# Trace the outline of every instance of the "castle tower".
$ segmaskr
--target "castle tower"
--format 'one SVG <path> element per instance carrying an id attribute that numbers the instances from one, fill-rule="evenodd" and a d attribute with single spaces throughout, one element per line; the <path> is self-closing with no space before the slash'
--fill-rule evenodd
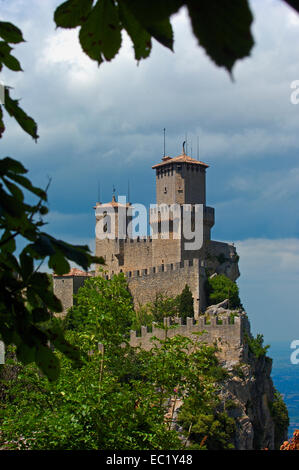
<path id="1" fill-rule="evenodd" d="M 174 204 L 181 206 L 181 220 L 183 221 L 182 213 L 183 209 L 183 205 L 190 205 L 192 232 L 195 228 L 195 211 L 199 208 L 195 205 L 201 205 L 203 209 L 203 218 L 200 228 L 202 235 L 203 242 L 200 249 L 196 250 L 185 250 L 186 245 L 184 236 L 183 223 L 181 227 L 180 241 L 170 234 L 170 240 L 166 241 L 163 235 L 163 209 L 159 217 L 159 222 L 155 224 L 155 228 L 158 224 L 158 240 L 153 240 L 153 259 L 155 263 L 163 263 L 163 259 L 167 258 L 173 262 L 196 258 L 200 259 L 204 259 L 205 255 L 205 248 L 211 238 L 211 229 L 214 224 L 214 209 L 206 206 L 206 169 L 208 165 L 201 161 L 192 158 L 184 153 L 174 158 L 167 156 L 162 157 L 162 162 L 157 164 L 152 167 L 156 172 L 156 195 L 157 205 L 165 205 L 170 206 Z"/>
<path id="2" fill-rule="evenodd" d="M 131 204 L 127 203 L 117 202 L 114 195 L 111 202 L 102 204 L 98 202 L 94 208 L 96 211 L 96 256 L 103 256 L 109 271 L 118 272 L 124 263 L 124 242 L 129 235 L 128 230 L 128 225 L 132 218 L 131 211 Z M 103 235 L 101 238 L 101 232 Z"/>
<path id="3" fill-rule="evenodd" d="M 206 169 L 208 165 L 192 158 L 184 153 L 174 158 L 168 156 L 162 157 L 162 162 L 151 167 L 156 170 L 156 198 L 157 204 L 165 204 L 169 205 L 174 203 L 181 204 L 206 204 Z"/>

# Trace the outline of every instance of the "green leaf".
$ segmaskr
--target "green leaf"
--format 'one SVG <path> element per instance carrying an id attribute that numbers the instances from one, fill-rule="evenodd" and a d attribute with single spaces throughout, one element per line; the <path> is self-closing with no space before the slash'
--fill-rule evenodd
<path id="1" fill-rule="evenodd" d="M 56 253 L 51 240 L 53 238 L 49 236 L 45 233 L 41 233 L 40 235 L 39 233 L 37 240 L 32 244 L 28 246 L 39 255 L 44 256 L 42 257 L 50 256 Z"/>
<path id="2" fill-rule="evenodd" d="M 49 347 L 39 344 L 36 349 L 35 358 L 36 363 L 42 371 L 48 378 L 50 381 L 54 381 L 58 379 L 60 370 L 60 364 L 58 359 L 54 353 L 53 353 Z"/>
<path id="3" fill-rule="evenodd" d="M 297 0 L 283 0 L 292 7 L 298 12 L 299 12 L 299 1 Z"/>
<path id="4" fill-rule="evenodd" d="M 2 107 L 0 104 L 0 138 L 1 138 L 5 130 L 5 126 L 3 120 L 3 114 Z"/>
<path id="5" fill-rule="evenodd" d="M 14 100 L 10 97 L 8 87 L 5 90 L 5 102 L 4 106 L 6 110 L 11 117 L 14 117 L 19 124 L 23 129 L 26 132 L 34 138 L 35 140 L 38 139 L 37 130 L 37 125 L 34 120 L 25 113 L 19 106 L 19 100 Z"/>
<path id="6" fill-rule="evenodd" d="M 63 241 L 51 238 L 52 243 L 55 248 L 59 250 L 68 259 L 73 261 L 82 267 L 87 270 L 90 264 L 91 255 L 89 253 L 89 246 L 71 245 Z"/>
<path id="7" fill-rule="evenodd" d="M 43 190 L 39 188 L 32 185 L 31 181 L 27 178 L 18 174 L 17 174 L 9 172 L 7 174 L 8 177 L 18 183 L 26 189 L 32 193 L 36 195 L 41 199 L 45 201 L 47 201 L 47 193 Z"/>
<path id="8" fill-rule="evenodd" d="M 145 30 L 124 3 L 119 3 L 119 12 L 121 21 L 124 28 L 129 35 L 134 45 L 135 57 L 137 61 L 144 58 L 148 57 L 151 51 L 152 44 L 151 43 L 151 37 L 149 33 Z"/>
<path id="9" fill-rule="evenodd" d="M 155 23 L 153 23 L 147 27 L 148 32 L 159 42 L 163 45 L 171 50 L 173 50 L 173 32 L 171 24 L 168 18 L 163 20 Z"/>
<path id="10" fill-rule="evenodd" d="M 53 270 L 56 274 L 61 275 L 68 273 L 70 270 L 70 266 L 69 264 L 63 255 L 59 250 L 55 254 L 50 257 L 48 264 L 49 268 L 53 269 Z"/>
<path id="11" fill-rule="evenodd" d="M 67 357 L 71 360 L 77 363 L 78 365 L 82 363 L 80 355 L 80 350 L 76 347 L 70 344 L 64 337 L 64 333 L 60 328 L 55 325 L 51 329 L 46 332 L 47 335 L 52 344 Z"/>
<path id="12" fill-rule="evenodd" d="M 22 71 L 22 69 L 19 61 L 13 56 L 10 53 L 12 49 L 6 42 L 2 41 L 0 41 L 0 62 L 1 62 L 8 68 L 14 71 Z"/>
<path id="13" fill-rule="evenodd" d="M 108 61 L 115 57 L 119 50 L 121 45 L 121 34 L 120 23 L 118 14 L 118 10 L 112 0 L 98 0 L 95 6 L 90 13 L 87 20 L 82 27 L 79 34 L 79 39 L 83 50 L 89 57 L 95 60 L 100 64 L 105 59 Z"/>
<path id="14" fill-rule="evenodd" d="M 0 35 L 3 39 L 9 43 L 17 43 L 24 42 L 22 31 L 14 25 L 12 23 L 0 21 Z"/>
<path id="15" fill-rule="evenodd" d="M 188 0 L 187 4 L 194 34 L 197 38 L 199 43 L 206 51 L 212 60 L 219 66 L 224 66 L 230 73 L 236 61 L 249 55 L 254 43 L 250 28 L 252 23 L 253 19 L 247 0 L 237 0 L 239 1 L 223 0 L 220 2 L 217 0 L 205 0 L 201 1 L 193 0 Z"/>
<path id="16" fill-rule="evenodd" d="M 0 185 L 0 206 L 4 212 L 8 213 L 11 217 L 15 217 L 17 218 L 22 217 L 23 213 L 23 209 L 19 203 L 16 199 L 5 192 Z"/>
<path id="17" fill-rule="evenodd" d="M 62 312 L 62 305 L 60 301 L 54 294 L 50 285 L 49 286 L 49 281 L 48 277 L 46 273 L 35 272 L 30 279 L 30 287 L 27 288 L 28 294 L 28 299 L 33 299 L 29 301 L 32 302 L 35 307 L 37 302 L 33 302 L 34 296 L 37 294 L 41 300 L 51 312 Z"/>
<path id="18" fill-rule="evenodd" d="M 152 1 L 144 0 L 123 0 L 123 1 L 131 11 L 134 16 L 138 19 L 141 24 L 146 25 L 156 23 L 169 18 L 173 14 L 177 12 L 186 2 L 182 0 L 150 0 Z"/>
<path id="19" fill-rule="evenodd" d="M 15 238 L 13 238 L 11 232 L 8 230 L 6 230 L 3 234 L 0 240 L 1 249 L 3 250 L 3 249 L 7 252 L 12 253 L 15 251 L 16 247 Z"/>
<path id="20" fill-rule="evenodd" d="M 12 183 L 5 178 L 3 178 L 3 180 L 5 184 L 11 193 L 13 197 L 15 197 L 18 201 L 23 202 L 24 198 L 23 192 L 21 190 L 18 186 L 13 183 Z"/>
<path id="21" fill-rule="evenodd" d="M 27 278 L 31 275 L 32 275 L 34 268 L 33 258 L 26 252 L 26 248 L 21 252 L 20 256 L 20 260 L 21 272 L 23 279 L 23 280 L 27 280 Z"/>
<path id="22" fill-rule="evenodd" d="M 57 27 L 70 28 L 74 28 L 86 22 L 88 16 L 92 8 L 93 0 L 69 0 L 60 5 L 55 11 L 54 16 L 54 20 L 57 26 Z"/>
<path id="23" fill-rule="evenodd" d="M 32 362 L 34 362 L 35 358 L 36 351 L 35 347 L 30 346 L 25 343 L 26 342 L 21 342 L 18 346 L 16 351 L 18 360 L 22 362 L 24 365 L 28 364 Z"/>
<path id="24" fill-rule="evenodd" d="M 5 157 L 5 158 L 0 160 L 0 175 L 6 175 L 8 171 L 10 171 L 16 173 L 27 173 L 27 171 L 24 167 L 20 162 L 9 157 Z"/>
<path id="25" fill-rule="evenodd" d="M 32 317 L 34 322 L 44 322 L 50 319 L 50 315 L 49 311 L 45 308 L 39 307 L 37 307 L 32 310 Z"/>
<path id="26" fill-rule="evenodd" d="M 133 15 L 147 32 L 163 45 L 173 50 L 173 33 L 170 21 L 170 16 L 178 11 L 181 6 L 185 3 L 181 0 L 151 0 L 150 2 L 146 0 L 124 0 L 124 2 Z"/>

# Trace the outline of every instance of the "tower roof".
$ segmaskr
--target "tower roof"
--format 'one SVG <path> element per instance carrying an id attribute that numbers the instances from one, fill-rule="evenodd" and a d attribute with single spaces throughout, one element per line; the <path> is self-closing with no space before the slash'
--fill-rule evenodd
<path id="1" fill-rule="evenodd" d="M 71 268 L 69 272 L 70 273 L 62 274 L 64 275 L 59 275 L 55 273 L 53 273 L 53 276 L 56 277 L 61 277 L 78 276 L 84 276 L 89 277 L 90 275 L 91 274 L 87 272 L 79 269 L 77 268 Z"/>
<path id="2" fill-rule="evenodd" d="M 115 197 L 113 194 L 112 198 L 112 201 L 107 203 L 101 203 L 97 202 L 96 204 L 97 205 L 93 207 L 96 208 L 101 206 L 102 207 L 130 207 L 131 205 L 131 203 L 129 202 L 125 204 L 117 202 Z"/>
<path id="3" fill-rule="evenodd" d="M 185 163 L 203 166 L 207 168 L 210 166 L 201 161 L 195 159 L 183 153 L 183 154 L 180 155 L 172 158 L 168 156 L 164 156 L 162 159 L 162 162 L 152 166 L 153 169 L 157 168 L 173 163 Z"/>

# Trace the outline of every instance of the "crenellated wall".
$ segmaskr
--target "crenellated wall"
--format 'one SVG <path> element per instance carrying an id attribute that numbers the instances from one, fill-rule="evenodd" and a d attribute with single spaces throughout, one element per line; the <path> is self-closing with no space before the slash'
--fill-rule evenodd
<path id="1" fill-rule="evenodd" d="M 162 265 L 129 271 L 120 270 L 126 277 L 129 289 L 133 297 L 135 307 L 137 308 L 149 302 L 153 302 L 158 294 L 164 294 L 170 297 L 174 297 L 181 293 L 187 283 L 193 295 L 194 303 L 194 311 L 196 319 L 206 305 L 206 300 L 204 288 L 204 283 L 206 278 L 205 271 L 201 261 L 197 259 L 192 259 L 179 262 Z M 108 279 L 116 273 L 103 273 Z"/>
<path id="2" fill-rule="evenodd" d="M 216 344 L 219 349 L 218 356 L 220 360 L 232 364 L 237 363 L 247 358 L 247 348 L 243 340 L 244 333 L 250 331 L 249 323 L 246 317 L 243 315 L 231 317 L 213 317 L 208 321 L 206 317 L 202 316 L 196 321 L 192 318 L 187 318 L 185 326 L 181 322 L 181 318 L 176 317 L 173 322 L 177 324 L 177 328 L 166 328 L 170 326 L 170 318 L 164 319 L 164 328 L 158 328 L 154 321 L 150 332 L 146 326 L 142 326 L 140 335 L 135 331 L 131 330 L 129 344 L 133 347 L 140 347 L 146 350 L 151 350 L 153 343 L 152 339 L 155 335 L 158 339 L 165 339 L 166 336 L 171 338 L 177 335 L 187 336 L 194 340 L 197 339 L 210 345 Z M 203 331 L 202 335 L 195 334 Z"/>

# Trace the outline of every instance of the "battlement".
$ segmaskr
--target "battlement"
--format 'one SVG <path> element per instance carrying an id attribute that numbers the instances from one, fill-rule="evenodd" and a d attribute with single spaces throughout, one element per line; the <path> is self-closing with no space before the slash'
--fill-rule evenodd
<path id="1" fill-rule="evenodd" d="M 247 355 L 247 348 L 244 344 L 243 337 L 245 331 L 248 331 L 249 326 L 247 318 L 244 316 L 221 317 L 216 316 L 209 319 L 204 316 L 200 316 L 197 321 L 193 318 L 187 317 L 186 324 L 182 324 L 182 319 L 176 316 L 172 323 L 170 318 L 164 318 L 164 328 L 159 328 L 155 322 L 152 323 L 151 332 L 147 326 L 141 326 L 141 333 L 139 334 L 135 331 L 131 329 L 129 344 L 133 347 L 140 347 L 146 350 L 150 350 L 153 345 L 153 337 L 163 340 L 166 336 L 170 338 L 175 336 L 180 335 L 196 339 L 209 345 L 216 345 L 219 349 L 218 355 L 219 359 L 227 361 L 231 363 L 237 363 Z M 198 335 L 201 331 L 202 335 Z"/>
<path id="2" fill-rule="evenodd" d="M 121 270 L 117 273 L 113 271 L 105 274 L 106 279 L 110 279 L 114 275 L 119 273 L 123 273 L 127 279 L 137 278 L 142 277 L 153 275 L 159 273 L 176 271 L 188 268 L 195 268 L 197 269 L 204 268 L 204 261 L 194 258 L 195 259 L 180 261 L 182 262 L 178 262 L 167 264 L 162 264 L 158 266 L 152 266 L 144 268 L 138 270 L 126 271 Z"/>

